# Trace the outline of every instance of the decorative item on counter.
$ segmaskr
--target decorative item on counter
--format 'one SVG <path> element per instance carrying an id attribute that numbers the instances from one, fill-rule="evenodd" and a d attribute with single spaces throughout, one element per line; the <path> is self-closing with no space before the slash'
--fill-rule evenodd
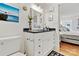
<path id="1" fill-rule="evenodd" d="M 33 30 L 32 29 L 32 16 L 28 16 L 29 22 L 29 31 Z"/>

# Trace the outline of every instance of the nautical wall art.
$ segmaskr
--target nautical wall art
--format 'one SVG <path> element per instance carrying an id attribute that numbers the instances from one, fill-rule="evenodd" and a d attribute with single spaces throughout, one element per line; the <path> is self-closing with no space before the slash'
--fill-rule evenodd
<path id="1" fill-rule="evenodd" d="M 0 20 L 4 21 L 15 22 L 19 22 L 19 9 L 15 7 L 2 3 L 0 3 Z"/>

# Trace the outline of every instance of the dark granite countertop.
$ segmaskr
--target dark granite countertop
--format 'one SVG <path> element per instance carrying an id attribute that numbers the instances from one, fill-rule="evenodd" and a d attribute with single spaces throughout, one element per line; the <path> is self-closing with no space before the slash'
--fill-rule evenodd
<path id="1" fill-rule="evenodd" d="M 53 28 L 49 28 L 49 30 L 45 30 L 35 31 L 29 31 L 29 28 L 25 28 L 24 27 L 23 32 L 35 33 L 42 33 L 46 32 L 55 31 L 57 29 Z"/>

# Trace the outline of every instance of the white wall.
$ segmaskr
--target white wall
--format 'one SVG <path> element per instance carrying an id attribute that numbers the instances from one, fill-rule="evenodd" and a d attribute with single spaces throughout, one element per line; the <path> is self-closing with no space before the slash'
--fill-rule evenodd
<path id="1" fill-rule="evenodd" d="M 19 28 L 19 23 L 10 22 L 0 21 L 0 38 L 3 37 L 13 36 L 20 35 Z"/>

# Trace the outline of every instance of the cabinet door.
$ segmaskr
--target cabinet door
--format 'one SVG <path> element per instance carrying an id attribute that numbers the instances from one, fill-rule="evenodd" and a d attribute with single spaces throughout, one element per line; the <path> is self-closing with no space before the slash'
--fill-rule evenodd
<path id="1" fill-rule="evenodd" d="M 33 35 L 30 33 L 26 33 L 25 36 L 26 34 L 25 41 L 25 46 L 27 55 L 31 56 L 34 55 L 34 44 Z"/>
<path id="2" fill-rule="evenodd" d="M 34 43 L 31 39 L 30 41 L 31 38 L 26 38 L 26 49 L 27 55 L 31 56 L 34 55 L 34 51 L 33 53 L 34 49 Z"/>
<path id="3" fill-rule="evenodd" d="M 54 32 L 47 32 L 43 34 L 43 52 L 45 55 L 49 54 L 52 49 L 53 51 L 54 42 L 53 44 L 54 38 L 53 40 L 54 36 Z"/>

